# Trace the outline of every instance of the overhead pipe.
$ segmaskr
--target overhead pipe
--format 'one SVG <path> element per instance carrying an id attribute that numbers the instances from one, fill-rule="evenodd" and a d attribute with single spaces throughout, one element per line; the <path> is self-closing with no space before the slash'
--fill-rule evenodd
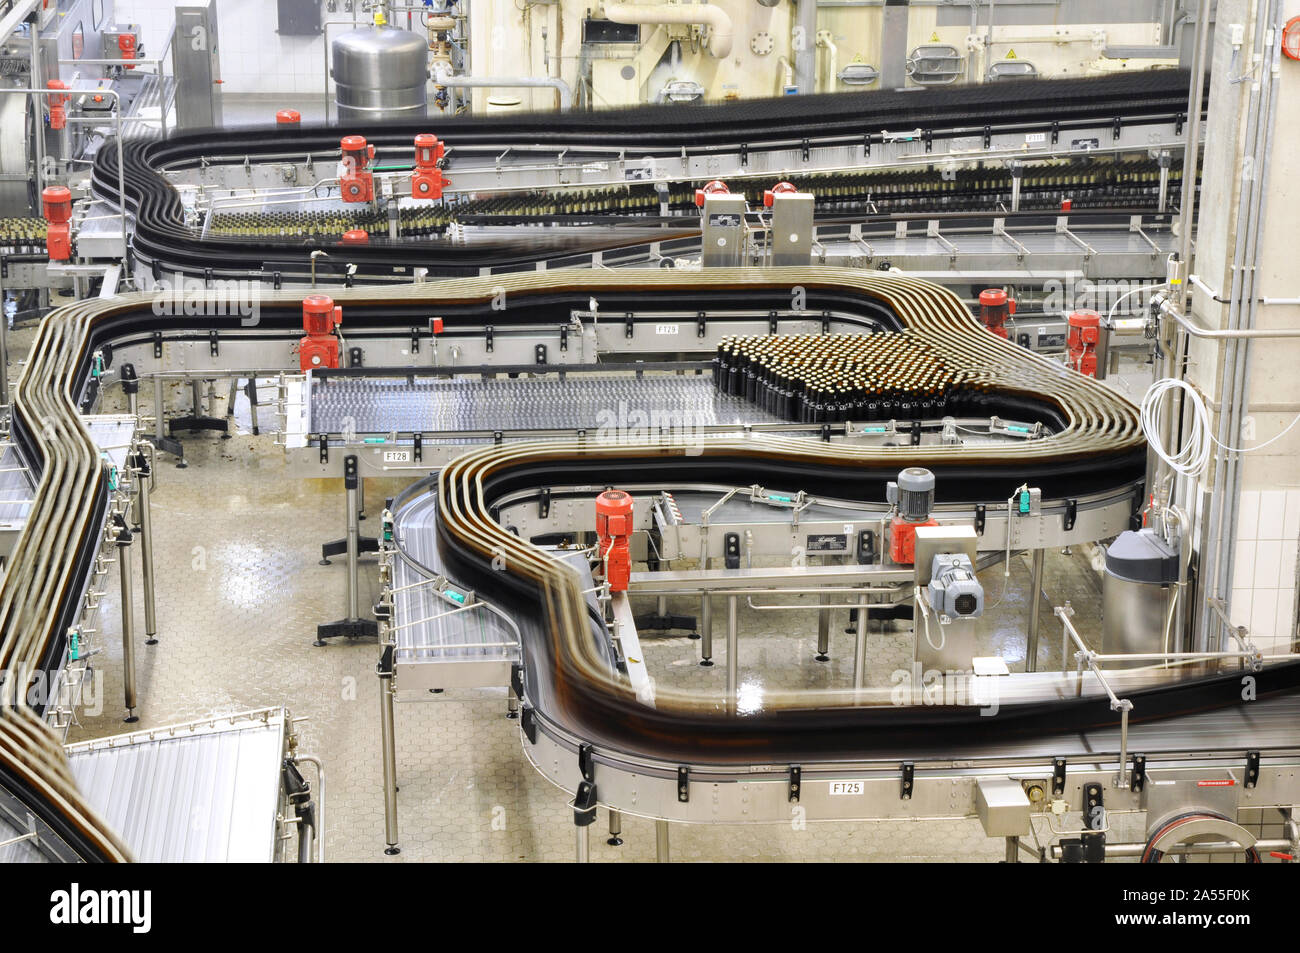
<path id="1" fill-rule="evenodd" d="M 608 3 L 603 7 L 606 17 L 616 23 L 650 25 L 673 24 L 707 25 L 711 30 L 708 45 L 711 56 L 721 59 L 729 55 L 733 45 L 733 28 L 730 16 L 718 6 L 709 3 L 697 4 L 669 4 L 644 5 L 617 3 Z M 810 5 L 816 6 L 810 0 L 804 1 Z"/>
<path id="2" fill-rule="evenodd" d="M 817 30 L 817 0 L 796 0 L 797 6 L 793 40 L 794 62 L 794 82 L 801 94 L 811 93 L 815 91 L 816 72 L 816 53 L 815 42 Z"/>
<path id="3" fill-rule="evenodd" d="M 564 110 L 571 109 L 573 101 L 571 88 L 563 79 L 556 77 L 483 77 L 455 75 L 447 72 L 438 72 L 434 78 L 435 84 L 451 88 L 554 88 L 559 96 L 559 109 Z"/>

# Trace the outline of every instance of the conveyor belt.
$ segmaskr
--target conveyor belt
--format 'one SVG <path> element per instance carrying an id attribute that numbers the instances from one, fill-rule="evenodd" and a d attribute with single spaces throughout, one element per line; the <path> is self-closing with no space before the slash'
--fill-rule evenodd
<path id="1" fill-rule="evenodd" d="M 1083 80 L 1037 80 L 899 92 L 838 93 L 680 108 L 656 106 L 588 113 L 439 120 L 434 131 L 461 151 L 487 147 L 499 150 L 518 144 L 581 149 L 602 148 L 648 157 L 689 153 L 697 155 L 744 146 L 752 153 L 813 138 L 856 144 L 886 128 L 909 128 L 923 122 L 927 142 L 1006 128 L 1054 135 L 1076 123 L 1119 120 L 1125 123 L 1168 122 L 1186 113 L 1188 75 L 1177 71 L 1150 71 Z M 538 261 L 620 247 L 632 241 L 619 234 L 590 237 L 529 236 L 473 245 L 426 242 L 344 246 L 309 238 L 289 243 L 273 240 L 199 239 L 184 222 L 180 197 L 162 174 L 165 169 L 274 160 L 334 162 L 338 155 L 338 128 L 258 129 L 255 137 L 208 131 L 177 135 L 165 140 L 137 140 L 123 144 L 127 201 L 136 218 L 135 253 L 162 271 L 226 277 L 278 273 L 284 278 L 308 273 L 311 249 L 324 247 L 337 253 L 317 264 L 324 274 L 355 264 L 360 278 L 389 276 L 419 265 L 437 276 L 476 274 L 487 267 L 534 267 Z M 408 155 L 414 134 L 431 131 L 429 120 L 347 128 L 346 132 L 362 134 L 386 155 Z M 100 149 L 93 174 L 95 193 L 104 198 L 116 197 L 118 185 L 116 149 Z"/>
<path id="2" fill-rule="evenodd" d="M 779 417 L 763 412 L 743 399 L 717 393 L 709 376 L 653 376 L 573 374 L 561 379 L 456 380 L 351 378 L 337 377 L 312 380 L 309 431 L 315 433 L 372 433 L 590 429 L 596 438 L 607 430 L 612 440 L 621 431 L 669 427 L 698 427 L 779 421 Z"/>
<path id="3" fill-rule="evenodd" d="M 539 619 L 543 633 L 523 640 L 525 695 L 538 724 L 576 735 L 602 748 L 663 760 L 739 763 L 850 758 L 886 739 L 897 746 L 933 741 L 938 731 L 955 748 L 976 740 L 993 745 L 1052 732 L 1096 730 L 1116 720 L 1104 701 L 1090 696 L 1007 704 L 993 720 L 961 707 L 850 703 L 842 696 L 775 697 L 764 711 L 738 719 L 721 713 L 716 699 L 682 698 L 661 690 L 649 711 L 614 679 L 591 634 L 589 607 L 577 575 L 497 525 L 489 513 L 495 499 L 518 488 L 659 479 L 695 483 L 794 485 L 844 499 L 879 500 L 886 480 L 911 463 L 935 469 L 942 500 L 994 502 L 1005 499 L 1006 487 L 1028 479 L 1050 498 L 1133 484 L 1141 475 L 1146 456 L 1134 406 L 1107 388 L 982 331 L 956 296 L 934 285 L 889 274 L 803 268 L 711 272 L 688 275 L 659 271 L 534 273 L 341 292 L 335 299 L 345 308 L 352 333 L 407 335 L 432 312 L 488 316 L 493 297 L 504 288 L 516 319 L 551 324 L 596 296 L 613 311 L 662 308 L 667 303 L 766 309 L 796 286 L 804 288 L 810 309 L 831 308 L 923 336 L 956 367 L 978 368 L 990 386 L 992 407 L 1034 407 L 1036 415 L 1055 416 L 1051 437 L 1018 444 L 956 448 L 939 446 L 855 448 L 796 439 L 716 439 L 684 445 L 508 444 L 468 452 L 444 468 L 439 477 L 439 541 L 450 576 L 498 602 L 509 615 Z M 0 669 L 35 671 L 60 662 L 88 560 L 98 548 L 108 473 L 75 404 L 91 380 L 92 354 L 160 333 L 205 339 L 208 328 L 239 328 L 239 318 L 158 315 L 148 294 L 83 301 L 58 309 L 45 318 L 14 394 L 14 438 L 41 474 L 32 513 L 0 590 Z M 23 705 L 0 714 L 0 785 L 17 792 L 91 858 L 125 857 L 126 850 L 78 795 L 58 745 L 31 709 Z M 1239 680 L 1232 675 L 1153 685 L 1132 693 L 1136 719 L 1152 719 L 1241 704 Z M 250 334 L 295 341 L 300 334 L 301 296 L 282 292 L 264 297 L 259 325 Z M 1281 663 L 1256 675 L 1259 695 L 1292 692 L 1300 682 L 1300 665 Z"/>

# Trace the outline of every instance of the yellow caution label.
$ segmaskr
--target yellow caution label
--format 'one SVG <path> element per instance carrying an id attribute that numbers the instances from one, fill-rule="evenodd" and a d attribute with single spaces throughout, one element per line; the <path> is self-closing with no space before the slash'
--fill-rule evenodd
<path id="1" fill-rule="evenodd" d="M 1012 60 L 1017 59 L 1014 49 L 1009 49 L 1006 55 L 1006 59 Z"/>
<path id="2" fill-rule="evenodd" d="M 935 30 L 931 35 L 929 42 L 934 43 L 940 42 L 940 38 L 938 33 Z"/>

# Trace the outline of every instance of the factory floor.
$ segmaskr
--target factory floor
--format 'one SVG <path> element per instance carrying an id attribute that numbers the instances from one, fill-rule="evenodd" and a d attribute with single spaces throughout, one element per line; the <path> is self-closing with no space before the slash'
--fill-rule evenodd
<path id="1" fill-rule="evenodd" d="M 270 434 L 251 436 L 246 401 L 241 398 L 234 438 L 203 435 L 186 440 L 187 469 L 161 455 L 152 507 L 156 552 L 158 645 L 144 645 L 142 592 L 136 587 L 138 730 L 284 703 L 299 721 L 300 751 L 321 757 L 328 776 L 325 854 L 328 861 L 568 861 L 574 854 L 569 798 L 535 772 L 522 753 L 518 722 L 505 718 L 505 690 L 453 691 L 398 705 L 396 714 L 401 855 L 385 857 L 375 643 L 342 641 L 319 648 L 312 645 L 316 624 L 345 615 L 345 560 L 319 566 L 320 543 L 344 533 L 341 481 L 293 479 L 285 473 L 283 452 Z M 673 860 L 866 861 L 1000 861 L 1005 843 L 986 838 L 977 820 L 971 820 L 751 826 L 673 826 L 670 839 Z M 743 679 L 774 685 L 845 685 L 851 682 L 853 636 L 845 633 L 847 612 L 834 613 L 830 662 L 815 662 L 816 612 L 760 613 L 744 608 L 741 615 Z M 1071 599 L 1081 633 L 1099 633 L 1099 577 L 1085 549 L 1047 552 L 1039 667 L 1059 666 L 1060 634 L 1049 607 Z M 1003 656 L 1014 670 L 1024 659 L 1029 573 L 1027 557 L 1014 557 L 1008 581 L 999 564 L 982 572 L 989 608 L 980 625 L 980 651 Z M 67 734 L 70 742 L 123 733 L 119 588 L 110 578 L 99 619 L 99 713 L 83 712 Z M 668 683 L 715 689 L 725 684 L 725 642 L 717 638 L 713 669 L 698 666 L 698 642 L 681 637 L 647 639 L 643 649 L 654 677 Z M 911 659 L 911 638 L 906 623 L 871 629 L 869 681 L 880 685 Z M 591 837 L 593 861 L 650 861 L 656 857 L 653 822 L 624 817 L 622 846 L 608 846 L 603 834 Z M 382 499 L 402 488 L 400 483 L 367 481 L 368 527 L 374 527 Z M 361 604 L 371 604 L 379 593 L 373 558 L 362 561 Z M 1114 835 L 1136 840 L 1141 834 L 1138 817 L 1113 817 Z M 24 328 L 10 337 L 13 361 L 21 360 L 33 334 Z M 695 615 L 696 599 L 669 600 L 670 611 Z"/>

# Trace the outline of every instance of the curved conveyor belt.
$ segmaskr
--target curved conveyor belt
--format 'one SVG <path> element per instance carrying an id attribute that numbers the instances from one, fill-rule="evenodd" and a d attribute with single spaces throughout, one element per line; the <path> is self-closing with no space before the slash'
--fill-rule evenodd
<path id="1" fill-rule="evenodd" d="M 364 135 L 383 157 L 409 161 L 414 134 L 433 131 L 455 150 L 489 149 L 488 155 L 519 145 L 626 150 L 628 158 L 698 156 L 747 147 L 750 153 L 795 147 L 804 140 L 841 140 L 859 150 L 866 135 L 880 142 L 883 130 L 922 129 L 933 142 L 1006 130 L 1067 136 L 1070 129 L 1103 122 L 1166 123 L 1186 113 L 1188 73 L 1166 70 L 1087 79 L 1018 81 L 906 92 L 837 93 L 697 106 L 650 106 L 616 110 L 466 119 L 441 118 L 351 126 L 196 131 L 161 140 L 141 139 L 124 143 L 124 179 L 128 206 L 136 217 L 133 252 L 161 273 L 177 271 L 220 278 L 278 274 L 286 280 L 309 273 L 312 249 L 337 249 L 337 255 L 316 262 L 323 274 L 352 263 L 361 277 L 408 277 L 412 267 L 427 267 L 431 276 L 479 275 L 484 267 L 502 270 L 641 243 L 690 235 L 696 231 L 623 229 L 612 235 L 578 238 L 549 236 L 545 230 L 529 230 L 529 237 L 471 243 L 377 241 L 370 247 L 309 240 L 203 238 L 183 221 L 182 201 L 163 173 L 167 170 L 275 161 L 302 162 L 309 156 L 326 167 L 338 161 L 340 131 Z M 101 148 L 92 174 L 95 193 L 116 203 L 119 189 L 116 149 Z"/>
<path id="2" fill-rule="evenodd" d="M 541 634 L 524 644 L 525 697 L 540 722 L 609 749 L 679 763 L 773 763 L 789 760 L 850 760 L 865 751 L 937 737 L 985 741 L 1108 725 L 1116 719 L 1103 699 L 1084 697 L 1003 705 L 997 718 L 979 718 L 978 709 L 936 706 L 902 708 L 832 692 L 768 698 L 762 711 L 741 717 L 727 715 L 719 700 L 660 692 L 651 711 L 614 678 L 590 640 L 587 608 L 574 572 L 503 530 L 489 516 L 495 498 L 522 487 L 646 479 L 797 486 L 844 499 L 879 500 L 887 477 L 914 462 L 935 469 L 944 500 L 982 503 L 1006 498 L 1007 488 L 1028 480 L 1052 496 L 1068 496 L 1140 481 L 1145 455 L 1135 408 L 1109 389 L 984 332 L 952 293 L 923 281 L 882 274 L 806 268 L 671 273 L 567 271 L 347 291 L 338 295 L 353 334 L 407 334 L 416 314 L 488 315 L 495 292 L 504 286 L 517 320 L 552 321 L 591 298 L 640 308 L 689 300 L 762 309 L 800 285 L 813 308 L 829 306 L 907 328 L 941 351 L 951 366 L 980 369 L 1000 400 L 1035 403 L 1057 419 L 1056 434 L 1027 443 L 973 447 L 848 448 L 792 439 L 734 440 L 674 445 L 509 444 L 472 451 L 445 467 L 438 480 L 441 544 L 460 578 L 509 610 L 532 615 Z M 155 316 L 150 296 L 134 295 L 69 304 L 46 317 L 14 396 L 14 437 L 41 472 L 35 502 L 0 592 L 0 669 L 36 673 L 57 668 L 66 650 L 64 635 L 78 612 L 79 587 L 98 548 L 107 497 L 105 470 L 77 411 L 96 350 L 153 335 L 202 336 L 208 327 L 236 327 L 239 318 Z M 53 740 L 26 709 L 6 707 L 0 722 L 0 783 L 16 785 L 91 858 L 115 859 L 125 852 L 76 796 Z M 1156 718 L 1240 702 L 1238 679 L 1227 675 L 1156 684 L 1132 694 L 1136 718 Z M 300 295 L 268 295 L 257 332 L 289 340 L 299 336 Z M 1258 673 L 1261 693 L 1295 690 L 1300 664 L 1281 664 Z M 503 553 L 507 572 L 492 571 L 492 558 Z"/>

